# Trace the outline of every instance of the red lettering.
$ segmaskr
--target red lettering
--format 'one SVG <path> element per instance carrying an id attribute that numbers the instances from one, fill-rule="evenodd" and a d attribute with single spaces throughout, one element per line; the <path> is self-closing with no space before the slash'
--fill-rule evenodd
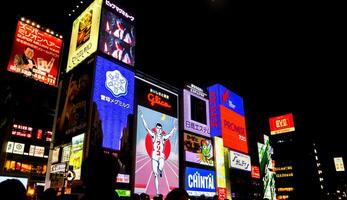
<path id="1" fill-rule="evenodd" d="M 149 102 L 150 102 L 151 107 L 152 106 L 159 105 L 163 107 L 170 108 L 172 107 L 169 103 L 161 99 L 161 97 L 152 93 L 148 93 L 147 97 Z"/>
<path id="2" fill-rule="evenodd" d="M 211 92 L 210 99 L 210 105 L 211 117 L 210 115 L 211 119 L 211 124 L 209 125 L 213 128 L 217 128 L 218 126 L 217 109 L 216 96 L 216 92 Z"/>

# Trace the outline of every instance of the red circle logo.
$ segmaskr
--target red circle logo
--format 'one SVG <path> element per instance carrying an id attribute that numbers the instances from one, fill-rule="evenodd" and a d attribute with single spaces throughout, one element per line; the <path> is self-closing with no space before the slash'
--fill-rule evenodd
<path id="1" fill-rule="evenodd" d="M 149 156 L 150 157 L 152 156 L 152 152 L 153 146 L 152 139 L 149 133 L 147 131 L 146 135 L 145 144 L 147 153 Z M 164 144 L 164 159 L 167 160 L 170 155 L 171 149 L 171 145 L 170 140 L 166 140 Z M 152 128 L 151 130 L 156 134 L 156 128 Z M 162 131 L 162 135 L 166 135 L 166 132 L 164 131 Z"/>

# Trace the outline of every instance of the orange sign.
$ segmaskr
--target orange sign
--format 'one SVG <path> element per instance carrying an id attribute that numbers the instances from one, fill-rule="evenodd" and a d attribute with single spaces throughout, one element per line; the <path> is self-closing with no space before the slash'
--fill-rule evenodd
<path id="1" fill-rule="evenodd" d="M 164 101 L 161 97 L 157 95 L 152 93 L 148 93 L 147 98 L 150 103 L 151 107 L 152 106 L 158 105 L 163 107 L 170 108 L 172 107 L 168 102 Z"/>
<path id="2" fill-rule="evenodd" d="M 244 153 L 248 153 L 247 137 L 246 132 L 245 118 L 241 115 L 221 105 L 220 106 L 221 117 L 222 131 L 222 137 L 224 142 L 224 146 L 233 149 L 240 151 Z"/>

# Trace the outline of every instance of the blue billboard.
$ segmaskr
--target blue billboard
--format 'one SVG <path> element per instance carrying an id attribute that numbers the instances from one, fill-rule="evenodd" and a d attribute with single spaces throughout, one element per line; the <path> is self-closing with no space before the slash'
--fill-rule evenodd
<path id="1" fill-rule="evenodd" d="M 210 122 L 211 136 L 217 136 L 221 137 L 221 121 L 220 106 L 222 106 L 228 109 L 233 111 L 242 116 L 244 116 L 244 110 L 243 101 L 242 97 L 239 96 L 223 86 L 219 84 L 216 84 L 209 87 L 208 88 L 210 104 L 209 103 L 210 115 Z"/>
<path id="2" fill-rule="evenodd" d="M 94 83 L 93 101 L 98 113 L 94 116 L 98 116 L 101 124 L 103 141 L 102 144 L 103 147 L 115 150 L 121 150 L 121 141 L 124 134 L 128 134 L 127 123 L 128 115 L 133 114 L 134 90 L 134 72 L 127 69 L 104 58 L 98 56 L 96 59 L 96 65 Z"/>
<path id="3" fill-rule="evenodd" d="M 192 196 L 197 196 L 204 195 L 207 197 L 213 197 L 216 193 L 216 186 L 215 171 L 202 169 L 187 167 L 186 166 L 185 177 L 185 188 L 189 195 Z"/>

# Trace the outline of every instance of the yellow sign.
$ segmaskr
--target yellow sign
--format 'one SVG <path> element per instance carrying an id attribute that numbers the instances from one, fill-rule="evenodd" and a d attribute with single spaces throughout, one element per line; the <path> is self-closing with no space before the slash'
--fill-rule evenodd
<path id="1" fill-rule="evenodd" d="M 66 67 L 66 72 L 68 72 L 80 63 L 97 50 L 98 41 L 99 33 L 99 28 L 101 12 L 101 8 L 102 0 L 95 0 L 73 23 L 72 33 L 70 43 L 67 68 Z"/>
<path id="2" fill-rule="evenodd" d="M 83 154 L 84 138 L 84 134 L 80 134 L 80 135 L 75 136 L 72 138 L 72 142 L 71 153 L 69 163 L 70 166 L 73 166 L 73 170 L 75 173 L 75 180 L 80 180 L 81 170 L 82 163 L 83 159 Z"/>
<path id="3" fill-rule="evenodd" d="M 218 137 L 214 137 L 215 145 L 215 160 L 217 183 L 217 187 L 226 188 L 226 182 L 225 167 L 224 156 L 224 152 L 223 139 Z"/>

